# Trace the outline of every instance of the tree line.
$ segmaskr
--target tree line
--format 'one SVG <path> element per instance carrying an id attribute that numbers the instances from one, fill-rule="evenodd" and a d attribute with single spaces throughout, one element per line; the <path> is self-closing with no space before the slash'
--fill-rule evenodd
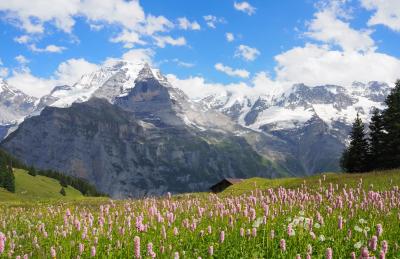
<path id="1" fill-rule="evenodd" d="M 25 170 L 32 176 L 40 175 L 55 179 L 59 181 L 61 186 L 64 187 L 71 186 L 76 189 L 80 191 L 83 195 L 88 196 L 106 196 L 106 195 L 98 191 L 95 186 L 91 185 L 87 180 L 81 178 L 69 176 L 63 174 L 56 171 L 50 170 L 38 170 L 33 167 L 29 167 L 27 166 L 4 151 L 0 149 L 0 186 L 11 192 L 15 192 L 15 178 L 13 172 L 13 168 L 16 168 Z"/>
<path id="2" fill-rule="evenodd" d="M 400 168 L 400 80 L 397 80 L 395 87 L 387 97 L 385 101 L 386 107 L 384 110 L 374 109 L 369 126 L 369 131 L 366 135 L 365 125 L 358 114 L 352 126 L 350 137 L 350 144 L 343 152 L 341 160 L 341 166 L 344 171 L 352 173 L 373 171 L 374 170 L 382 170 Z"/>

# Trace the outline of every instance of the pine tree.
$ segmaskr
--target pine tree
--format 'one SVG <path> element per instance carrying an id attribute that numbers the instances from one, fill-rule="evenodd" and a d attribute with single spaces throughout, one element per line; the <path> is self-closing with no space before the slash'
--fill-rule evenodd
<path id="1" fill-rule="evenodd" d="M 373 113 L 369 127 L 370 131 L 369 142 L 370 147 L 368 157 L 369 171 L 379 169 L 383 169 L 384 165 L 383 156 L 385 147 L 384 142 L 386 136 L 384 128 L 383 119 L 381 113 L 378 109 L 373 109 Z"/>
<path id="2" fill-rule="evenodd" d="M 66 192 L 63 186 L 60 191 L 60 193 L 62 196 L 66 196 Z"/>
<path id="3" fill-rule="evenodd" d="M 3 183 L 3 187 L 10 192 L 15 192 L 15 179 L 12 168 L 10 168 L 8 167 L 4 175 Z"/>
<path id="4" fill-rule="evenodd" d="M 342 168 L 347 172 L 351 173 L 356 172 L 365 172 L 368 168 L 367 164 L 368 150 L 369 149 L 367 140 L 365 135 L 364 128 L 364 124 L 358 114 L 353 124 L 351 133 L 350 138 L 350 144 L 348 148 L 344 151 L 342 156 L 341 163 Z"/>
<path id="5" fill-rule="evenodd" d="M 383 154 L 382 158 L 384 162 L 384 168 L 389 169 L 396 168 L 400 168 L 400 80 L 397 80 L 395 87 L 387 97 L 385 102 L 387 106 L 383 113 L 383 119 L 384 129 L 386 133 L 386 136 L 383 143 L 384 147 Z"/>
<path id="6" fill-rule="evenodd" d="M 37 174 L 36 169 L 34 167 L 30 167 L 28 173 L 28 174 L 32 176 L 36 176 Z"/>
<path id="7" fill-rule="evenodd" d="M 61 177 L 60 181 L 60 185 L 63 187 L 68 187 L 68 183 L 66 177 Z"/>

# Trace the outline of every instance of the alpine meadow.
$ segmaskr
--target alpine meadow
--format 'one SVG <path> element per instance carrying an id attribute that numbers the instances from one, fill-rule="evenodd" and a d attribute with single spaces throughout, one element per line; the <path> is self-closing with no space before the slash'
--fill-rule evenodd
<path id="1" fill-rule="evenodd" d="M 324 259 L 400 259 L 400 48 L 400 0 L 290 0 L 272 1 L 256 0 L 192 1 L 170 0 L 0 0 L 0 259 L 168 258 L 179 259 L 231 258 Z"/>

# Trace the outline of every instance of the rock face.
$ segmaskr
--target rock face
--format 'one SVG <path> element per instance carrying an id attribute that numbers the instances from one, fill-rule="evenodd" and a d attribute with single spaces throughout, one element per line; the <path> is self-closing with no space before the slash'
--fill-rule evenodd
<path id="1" fill-rule="evenodd" d="M 2 147 L 26 163 L 45 169 L 53 169 L 87 179 L 96 185 L 100 190 L 118 198 L 161 194 L 168 191 L 175 192 L 204 191 L 223 177 L 245 178 L 254 176 L 275 177 L 287 172 L 256 152 L 243 137 L 238 136 L 225 129 L 216 130 L 202 128 L 202 119 L 196 120 L 184 107 L 190 103 L 187 97 L 177 89 L 173 88 L 166 83 L 157 79 L 146 66 L 136 81 L 135 87 L 125 96 L 115 98 L 115 104 L 111 104 L 108 100 L 94 97 L 87 102 L 75 103 L 67 108 L 47 107 L 39 115 L 26 120 L 2 143 Z M 226 116 L 220 114 L 221 119 Z M 197 115 L 201 118 L 206 115 Z"/>

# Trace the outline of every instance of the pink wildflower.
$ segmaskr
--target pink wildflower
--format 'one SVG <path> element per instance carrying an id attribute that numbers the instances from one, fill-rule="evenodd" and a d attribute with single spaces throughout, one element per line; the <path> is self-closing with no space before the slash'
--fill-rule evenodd
<path id="1" fill-rule="evenodd" d="M 281 251 L 284 251 L 282 252 L 286 251 L 286 241 L 283 239 L 280 240 L 280 245 Z"/>
<path id="2" fill-rule="evenodd" d="M 136 259 L 137 259 L 141 258 L 140 249 L 140 237 L 136 236 L 134 238 L 134 254 Z"/>
<path id="3" fill-rule="evenodd" d="M 332 259 L 333 257 L 333 252 L 331 248 L 327 248 L 326 253 L 326 259 Z"/>
<path id="4" fill-rule="evenodd" d="M 56 249 L 55 251 L 54 247 L 51 247 L 50 249 L 50 253 L 52 258 L 56 258 Z"/>
<path id="5" fill-rule="evenodd" d="M 220 243 L 223 243 L 225 239 L 225 232 L 223 231 L 221 231 L 220 236 Z"/>
<path id="6" fill-rule="evenodd" d="M 95 257 L 96 255 L 96 248 L 97 247 L 93 246 L 91 248 L 91 257 Z"/>

